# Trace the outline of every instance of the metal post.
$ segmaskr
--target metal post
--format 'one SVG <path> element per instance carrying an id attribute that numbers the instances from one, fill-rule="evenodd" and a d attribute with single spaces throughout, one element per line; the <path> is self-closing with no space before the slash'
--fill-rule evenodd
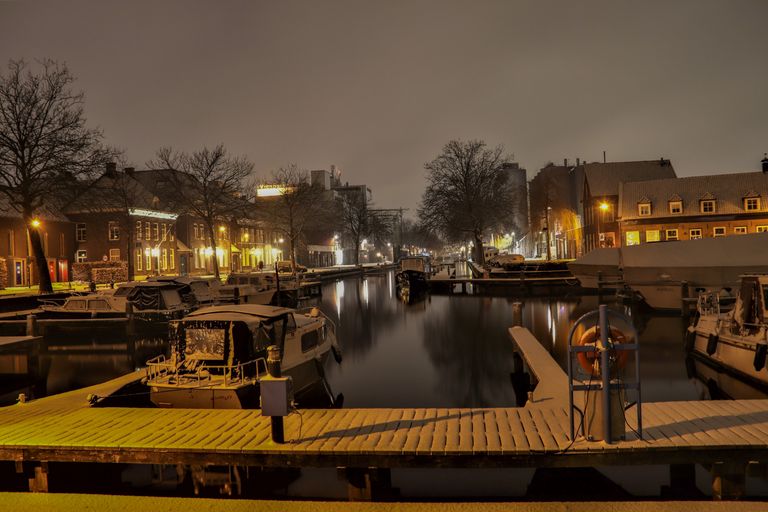
<path id="1" fill-rule="evenodd" d="M 681 309 L 682 317 L 688 320 L 690 314 L 688 301 L 686 300 L 689 296 L 689 283 L 686 281 L 681 281 Z"/>
<path id="2" fill-rule="evenodd" d="M 522 316 L 523 303 L 519 302 L 514 302 L 512 306 L 513 318 L 513 326 L 517 326 L 519 327 L 523 325 Z"/>
<path id="3" fill-rule="evenodd" d="M 281 355 L 279 346 L 272 345 L 267 348 L 267 370 L 270 376 L 276 378 L 281 378 Z M 283 417 L 279 416 L 271 416 L 271 434 L 273 442 L 281 444 L 285 442 L 284 433 L 284 426 Z"/>
<path id="4" fill-rule="evenodd" d="M 275 262 L 275 270 L 276 284 L 276 288 L 277 306 L 280 307 L 281 305 L 280 281 L 278 268 L 278 264 L 279 263 Z"/>
<path id="5" fill-rule="evenodd" d="M 235 305 L 241 304 L 240 303 L 240 291 L 239 287 L 235 287 L 233 291 L 233 301 Z"/>
<path id="6" fill-rule="evenodd" d="M 601 363 L 602 389 L 603 401 L 602 405 L 603 413 L 603 420 L 604 438 L 605 442 L 610 444 L 612 442 L 611 419 L 610 396 L 610 377 L 608 336 L 609 338 L 607 311 L 607 305 L 599 305 L 599 317 L 600 339 L 602 347 L 600 349 Z"/>
<path id="7" fill-rule="evenodd" d="M 36 336 L 36 316 L 33 314 L 28 314 L 26 318 L 26 336 Z"/>

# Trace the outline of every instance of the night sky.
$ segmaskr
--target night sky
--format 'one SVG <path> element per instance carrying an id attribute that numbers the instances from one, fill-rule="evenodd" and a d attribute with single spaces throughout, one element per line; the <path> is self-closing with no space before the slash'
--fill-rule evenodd
<path id="1" fill-rule="evenodd" d="M 84 90 L 89 121 L 103 129 L 107 142 L 125 149 L 127 158 L 141 168 L 161 144 L 189 150 L 222 142 L 234 153 L 248 155 L 260 175 L 292 161 L 307 169 L 341 167 L 344 180 L 371 186 L 376 207 L 416 207 L 424 186 L 424 165 L 451 138 L 482 138 L 491 145 L 502 144 L 529 172 L 529 180 L 546 161 L 562 162 L 563 158 L 601 161 L 603 149 L 611 160 L 670 158 L 680 176 L 756 170 L 768 144 L 768 1 L 464 1 L 348 1 L 261 2 L 96 1 L 0 2 L 0 61 L 48 57 L 66 62 Z"/>

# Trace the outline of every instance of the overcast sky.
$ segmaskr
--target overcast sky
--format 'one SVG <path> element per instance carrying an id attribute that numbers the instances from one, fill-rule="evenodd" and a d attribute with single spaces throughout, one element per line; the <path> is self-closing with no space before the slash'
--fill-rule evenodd
<path id="1" fill-rule="evenodd" d="M 108 143 L 124 148 L 128 158 L 140 169 L 161 144 L 189 150 L 222 142 L 234 153 L 248 155 L 261 175 L 292 161 L 307 169 L 341 167 L 345 181 L 370 185 L 376 206 L 416 208 L 424 186 L 424 167 L 450 138 L 481 138 L 491 145 L 502 144 L 528 171 L 529 180 L 547 160 L 562 163 L 563 158 L 601 160 L 605 149 L 609 160 L 671 158 L 679 176 L 757 170 L 768 143 L 768 1 L 488 1 L 209 1 L 95 1 L 0 2 L 0 60 L 47 57 L 66 62 L 84 91 L 89 122 L 102 128 Z"/>

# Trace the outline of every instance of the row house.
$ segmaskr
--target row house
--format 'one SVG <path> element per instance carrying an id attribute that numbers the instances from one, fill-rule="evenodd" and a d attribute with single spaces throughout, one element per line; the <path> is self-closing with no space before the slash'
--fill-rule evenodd
<path id="1" fill-rule="evenodd" d="M 583 233 L 585 253 L 595 248 L 620 246 L 622 241 L 618 220 L 620 187 L 627 184 L 652 180 L 663 180 L 677 178 L 670 160 L 662 158 L 658 160 L 619 162 L 585 163 L 582 193 L 583 223 Z"/>
<path id="2" fill-rule="evenodd" d="M 583 181 L 583 166 L 579 158 L 573 166 L 565 159 L 562 166 L 549 163 L 539 171 L 529 184 L 531 240 L 531 254 L 536 257 L 550 257 L 555 259 L 574 258 L 582 253 L 581 216 L 579 212 L 580 197 L 576 192 Z"/>
<path id="3" fill-rule="evenodd" d="M 59 211 L 52 208 L 47 208 L 40 212 L 33 226 L 27 226 L 19 213 L 11 207 L 3 200 L 0 204 L 0 288 L 29 286 L 39 284 L 39 277 L 31 246 L 28 229 L 35 229 L 39 231 L 50 277 L 52 282 L 66 282 L 70 280 L 72 258 L 74 246 L 74 229 L 69 219 Z"/>
<path id="4" fill-rule="evenodd" d="M 768 160 L 764 164 L 765 171 L 679 178 L 622 184 L 620 194 L 620 222 L 622 242 L 628 245 L 635 245 L 643 243 L 729 236 L 768 231 Z"/>

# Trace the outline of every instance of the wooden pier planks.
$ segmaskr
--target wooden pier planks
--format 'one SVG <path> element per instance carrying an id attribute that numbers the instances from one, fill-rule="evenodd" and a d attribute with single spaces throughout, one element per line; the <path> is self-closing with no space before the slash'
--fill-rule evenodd
<path id="1" fill-rule="evenodd" d="M 255 410 L 89 408 L 84 398 L 89 389 L 0 409 L 0 460 L 135 461 L 150 463 L 221 463 L 251 461 L 264 465 L 343 465 L 349 460 L 392 467 L 416 464 L 423 466 L 514 466 L 535 465 L 539 459 L 550 465 L 650 463 L 648 461 L 680 460 L 701 461 L 701 453 L 727 460 L 737 457 L 768 461 L 768 400 L 652 403 L 644 405 L 645 440 L 638 440 L 630 433 L 627 441 L 610 444 L 569 439 L 569 415 L 566 407 L 447 409 L 426 408 L 306 410 L 285 419 L 287 444 L 276 444 L 270 441 L 270 420 Z M 626 419 L 634 426 L 634 410 L 629 410 Z"/>

